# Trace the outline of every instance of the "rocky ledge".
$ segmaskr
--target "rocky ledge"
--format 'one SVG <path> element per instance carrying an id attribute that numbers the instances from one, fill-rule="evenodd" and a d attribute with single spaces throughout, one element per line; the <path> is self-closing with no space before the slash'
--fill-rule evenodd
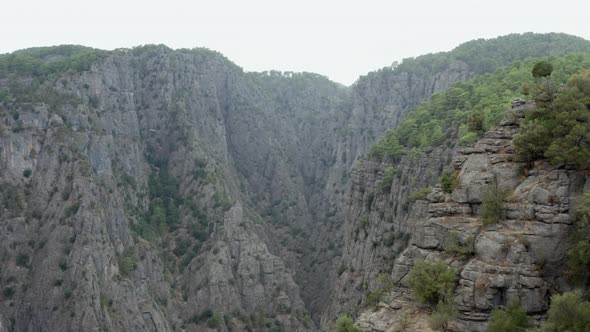
<path id="1" fill-rule="evenodd" d="M 457 285 L 454 295 L 454 301 L 460 313 L 457 323 L 452 326 L 459 331 L 484 331 L 493 307 L 506 304 L 513 298 L 518 298 L 526 312 L 538 321 L 542 320 L 552 293 L 568 290 L 569 286 L 563 275 L 565 251 L 568 245 L 567 237 L 572 223 L 570 208 L 581 193 L 590 191 L 590 177 L 587 172 L 555 168 L 545 161 L 537 161 L 528 172 L 517 162 L 512 139 L 517 134 L 524 111 L 530 104 L 518 104 L 498 127 L 488 132 L 473 147 L 459 149 L 451 164 L 457 175 L 457 185 L 451 193 L 444 193 L 440 187 L 434 188 L 425 201 L 417 202 L 413 208 L 417 213 L 409 245 L 395 261 L 390 276 L 394 284 L 393 291 L 373 310 L 361 313 L 358 322 L 364 331 L 392 331 L 408 324 L 404 317 L 409 314 L 416 317 L 426 317 L 430 310 L 417 304 L 408 288 L 408 275 L 415 262 L 420 259 L 445 262 L 457 270 Z M 496 223 L 483 224 L 481 208 L 485 193 L 491 187 L 504 192 L 504 218 Z M 460 255 L 448 248 L 458 245 L 468 249 L 466 254 Z M 422 324 L 424 319 L 413 319 L 412 326 Z"/>

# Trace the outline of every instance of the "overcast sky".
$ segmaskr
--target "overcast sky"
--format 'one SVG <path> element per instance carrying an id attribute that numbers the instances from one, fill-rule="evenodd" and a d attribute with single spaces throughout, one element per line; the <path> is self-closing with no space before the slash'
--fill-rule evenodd
<path id="1" fill-rule="evenodd" d="M 353 83 L 359 76 L 403 58 L 432 52 L 449 50 L 461 43 L 476 38 L 489 38 L 516 32 L 564 32 L 590 39 L 590 1 L 500 0 L 456 0 L 357 1 L 335 0 L 253 0 L 231 1 L 223 0 L 197 1 L 163 0 L 159 1 L 99 0 L 2 0 L 0 12 L 0 54 L 28 47 L 64 44 L 78 44 L 105 49 L 136 46 L 141 44 L 162 43 L 174 48 L 205 47 L 219 51 L 246 70 L 259 71 L 272 69 L 316 72 L 347 85 Z"/>

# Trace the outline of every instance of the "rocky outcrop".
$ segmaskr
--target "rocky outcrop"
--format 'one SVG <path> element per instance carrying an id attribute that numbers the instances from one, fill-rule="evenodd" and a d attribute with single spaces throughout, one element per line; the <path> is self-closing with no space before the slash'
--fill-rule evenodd
<path id="1" fill-rule="evenodd" d="M 442 261 L 457 269 L 457 285 L 454 300 L 460 312 L 457 329 L 469 331 L 484 331 L 493 307 L 506 304 L 516 297 L 528 314 L 539 319 L 548 308 L 548 301 L 552 293 L 565 291 L 569 287 L 564 275 L 564 260 L 571 223 L 571 208 L 579 194 L 590 190 L 590 178 L 587 173 L 574 170 L 558 169 L 541 160 L 526 174 L 520 174 L 521 167 L 515 160 L 512 138 L 518 131 L 518 121 L 524 110 L 530 108 L 528 104 L 515 107 L 499 127 L 487 133 L 474 147 L 457 149 L 451 165 L 457 172 L 458 184 L 452 193 L 446 194 L 439 187 L 434 188 L 424 201 L 419 201 L 412 207 L 407 227 L 412 229 L 409 244 L 389 266 L 391 271 L 386 273 L 395 286 L 385 301 L 378 306 L 378 314 L 363 312 L 359 319 L 362 328 L 373 331 L 388 331 L 399 323 L 404 311 L 417 307 L 408 288 L 408 275 L 416 260 Z M 491 188 L 496 188 L 505 191 L 505 220 L 486 225 L 482 221 L 480 214 L 484 193 Z M 469 250 L 465 256 L 451 250 L 451 245 L 460 245 Z M 423 307 L 422 314 L 428 314 Z"/>

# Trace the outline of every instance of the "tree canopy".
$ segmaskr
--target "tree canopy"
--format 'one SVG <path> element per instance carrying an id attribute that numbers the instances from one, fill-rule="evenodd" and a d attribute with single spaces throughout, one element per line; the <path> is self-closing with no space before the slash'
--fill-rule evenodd
<path id="1" fill-rule="evenodd" d="M 527 112 L 519 133 L 515 138 L 515 146 L 520 157 L 529 163 L 536 159 L 547 157 L 555 165 L 563 164 L 586 168 L 590 165 L 590 69 L 582 69 L 570 77 L 564 86 L 556 88 L 557 84 L 551 81 L 548 77 L 544 77 L 533 90 L 537 108 Z"/>
<path id="2" fill-rule="evenodd" d="M 583 69 L 590 68 L 590 53 L 585 54 L 574 54 L 563 57 L 551 57 L 517 62 L 507 67 L 502 68 L 491 74 L 484 74 L 467 81 L 458 83 L 445 92 L 434 94 L 430 100 L 420 104 L 403 119 L 395 130 L 388 130 L 379 142 L 375 144 L 371 151 L 371 155 L 376 158 L 397 157 L 411 149 L 425 149 L 439 145 L 457 135 L 461 144 L 472 144 L 486 131 L 497 125 L 503 117 L 504 112 L 515 98 L 526 98 L 526 94 L 535 94 L 538 100 L 542 95 L 532 89 L 540 83 L 531 74 L 533 66 L 541 61 L 549 63 L 554 68 L 551 74 L 552 82 L 548 84 L 550 88 L 566 82 L 571 91 L 559 98 L 562 107 L 582 111 L 579 97 L 588 89 Z M 571 135 L 565 135 L 557 144 L 570 142 L 581 136 L 587 122 L 571 120 L 576 117 L 564 111 L 561 116 L 565 121 L 560 131 L 575 130 Z M 540 127 L 536 120 L 532 120 L 522 125 L 530 127 L 530 133 L 535 135 L 526 138 L 535 142 L 547 139 L 545 128 Z M 531 146 L 533 155 L 542 155 L 546 151 Z M 573 149 L 567 152 L 579 157 L 583 152 L 578 149 Z M 546 96 L 550 101 L 552 96 Z"/>

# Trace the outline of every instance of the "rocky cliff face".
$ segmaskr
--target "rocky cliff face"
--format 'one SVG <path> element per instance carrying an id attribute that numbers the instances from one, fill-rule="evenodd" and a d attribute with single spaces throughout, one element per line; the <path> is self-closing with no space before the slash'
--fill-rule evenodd
<path id="1" fill-rule="evenodd" d="M 57 79 L 48 81 L 39 90 L 55 94 L 60 100 L 58 107 L 42 102 L 13 104 L 15 116 L 4 114 L 1 146 L 3 214 L 3 254 L 2 285 L 13 290 L 5 293 L 2 314 L 3 326 L 10 330 L 158 330 L 201 329 L 189 321 L 207 309 L 226 314 L 227 325 L 245 326 L 272 320 L 289 330 L 313 328 L 292 273 L 278 256 L 271 254 L 264 240 L 270 228 L 257 212 L 239 202 L 251 200 L 247 190 L 239 190 L 249 179 L 264 172 L 276 193 L 270 197 L 280 198 L 283 192 L 293 197 L 293 210 L 303 210 L 304 194 L 296 190 L 298 178 L 287 175 L 292 168 L 281 155 L 281 147 L 270 144 L 277 115 L 267 118 L 270 109 L 256 106 L 257 98 L 265 98 L 260 91 L 246 90 L 242 71 L 217 55 L 206 52 L 176 52 L 157 47 L 134 55 L 120 54 L 111 56 L 87 72 L 67 74 Z M 235 165 L 246 163 L 242 144 L 254 139 L 260 141 L 258 153 L 247 155 L 260 165 L 265 159 L 267 168 L 252 166 L 252 176 Z M 255 126 L 261 129 L 251 130 L 237 138 L 239 126 Z M 260 121 L 251 118 L 260 111 Z"/>
<path id="2" fill-rule="evenodd" d="M 348 89 L 316 74 L 277 73 L 246 73 L 217 53 L 205 50 L 171 50 L 160 45 L 110 52 L 83 70 L 69 70 L 38 78 L 35 73 L 0 75 L 0 182 L 0 331 L 66 331 L 89 330 L 130 331 L 198 331 L 210 327 L 222 330 L 282 330 L 289 331 L 328 330 L 336 313 L 362 307 L 365 290 L 374 288 L 376 275 L 397 271 L 392 262 L 418 237 L 413 221 L 428 210 L 423 203 L 411 204 L 408 194 L 435 181 L 449 161 L 453 146 L 406 158 L 396 168 L 396 176 L 388 187 L 380 182 L 387 165 L 365 160 L 353 167 L 385 128 L 393 127 L 420 101 L 476 73 L 465 61 L 454 60 L 429 71 L 387 69 L 366 76 Z M 51 55 L 42 61 L 54 61 L 61 56 Z"/>
<path id="3" fill-rule="evenodd" d="M 353 187 L 351 200 L 357 202 L 351 209 L 352 215 L 369 214 L 365 224 L 360 224 L 357 218 L 353 217 L 347 221 L 347 238 L 365 237 L 365 240 L 351 240 L 344 253 L 343 262 L 348 263 L 338 281 L 336 295 L 344 294 L 339 300 L 346 305 L 331 310 L 354 312 L 366 304 L 368 292 L 383 287 L 383 282 L 376 279 L 377 274 L 384 273 L 394 286 L 374 310 L 361 311 L 358 322 L 365 331 L 391 331 L 400 327 L 427 329 L 424 325 L 428 310 L 419 307 L 408 289 L 408 274 L 416 260 L 442 261 L 457 269 L 458 286 L 455 292 L 454 301 L 460 312 L 458 329 L 468 331 L 484 331 L 493 307 L 506 304 L 513 298 L 518 298 L 526 312 L 538 318 L 547 310 L 550 293 L 567 290 L 568 285 L 563 274 L 565 253 L 571 223 L 570 208 L 581 193 L 590 191 L 590 178 L 586 172 L 554 168 L 544 161 L 539 162 L 526 174 L 519 174 L 519 166 L 515 161 L 512 137 L 518 130 L 519 119 L 529 104 L 513 109 L 500 126 L 489 132 L 472 148 L 461 148 L 450 151 L 455 155 L 449 167 L 457 172 L 458 184 L 452 193 L 446 195 L 438 186 L 423 200 L 419 200 L 401 212 L 396 205 L 387 204 L 387 197 L 375 199 L 369 206 L 359 198 L 366 196 L 360 187 Z M 505 219 L 496 224 L 484 225 L 480 216 L 483 193 L 491 187 L 506 190 L 505 207 Z M 424 173 L 428 162 L 418 160 L 415 164 L 420 185 L 428 184 L 437 170 Z M 473 252 L 461 256 L 451 248 L 457 245 L 463 246 Z M 407 243 L 398 244 L 402 233 L 410 234 Z M 378 175 L 379 165 L 370 165 L 363 170 L 375 169 Z M 387 221 L 387 215 L 407 217 Z M 370 179 L 363 179 L 358 183 L 375 183 Z M 346 295 L 357 302 L 346 302 Z M 406 188 L 417 187 L 409 183 Z M 434 157 L 439 151 L 432 151 Z"/>
<path id="4" fill-rule="evenodd" d="M 164 47 L 148 47 L 115 53 L 82 72 L 71 72 L 47 80 L 33 91 L 35 98 L 4 104 L 0 147 L 4 233 L 2 286 L 16 292 L 4 298 L 3 325 L 18 330 L 124 329 L 171 330 L 198 328 L 190 320 L 208 309 L 226 314 L 228 321 L 241 329 L 258 322 L 276 320 L 287 330 L 315 329 L 307 308 L 318 314 L 326 304 L 340 246 L 341 201 L 349 168 L 378 133 L 367 130 L 386 118 L 372 116 L 384 110 L 388 117 L 397 118 L 420 100 L 466 75 L 437 75 L 432 81 L 408 82 L 409 73 L 351 91 L 314 74 L 245 73 L 219 55 L 208 51 L 172 51 Z M 391 84 L 401 91 L 384 98 L 374 90 L 389 90 Z M 26 87 L 29 83 L 26 77 L 13 80 Z M 17 265 L 19 257 L 27 261 Z"/>

